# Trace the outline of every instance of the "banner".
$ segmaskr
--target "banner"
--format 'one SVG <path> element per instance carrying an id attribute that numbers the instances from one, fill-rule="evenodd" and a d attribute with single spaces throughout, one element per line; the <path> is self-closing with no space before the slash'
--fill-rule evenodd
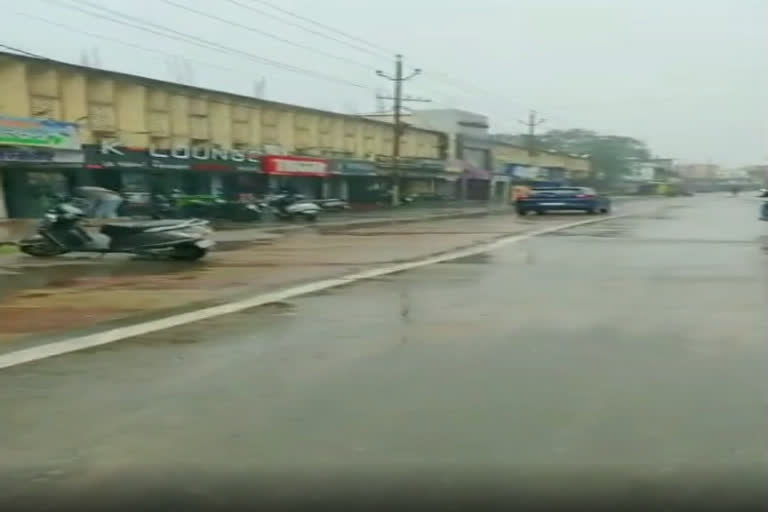
<path id="1" fill-rule="evenodd" d="M 64 150 L 81 150 L 77 124 L 52 120 L 0 116 L 0 145 L 13 146 L 27 146 L 40 147 Z"/>

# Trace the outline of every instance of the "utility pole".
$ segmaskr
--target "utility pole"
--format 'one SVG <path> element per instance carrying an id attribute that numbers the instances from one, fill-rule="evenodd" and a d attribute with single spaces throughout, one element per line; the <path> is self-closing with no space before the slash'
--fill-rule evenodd
<path id="1" fill-rule="evenodd" d="M 427 102 L 432 101 L 427 99 L 410 97 L 403 97 L 402 90 L 404 82 L 416 76 L 421 73 L 421 68 L 414 69 L 412 73 L 407 76 L 403 76 L 403 70 L 402 55 L 398 53 L 395 57 L 395 71 L 394 76 L 387 75 L 383 71 L 377 70 L 376 74 L 381 77 L 388 79 L 394 83 L 394 93 L 392 97 L 378 96 L 379 99 L 387 99 L 393 101 L 393 135 L 392 158 L 392 175 L 393 179 L 392 198 L 392 205 L 397 206 L 400 202 L 400 193 L 401 171 L 399 167 L 400 156 L 401 138 L 405 127 L 402 122 L 401 116 L 402 108 L 402 103 L 407 101 L 416 102 Z"/>
<path id="2" fill-rule="evenodd" d="M 518 122 L 528 127 L 527 136 L 528 155 L 531 157 L 536 154 L 535 145 L 535 135 L 536 127 L 546 122 L 546 119 L 537 119 L 538 115 L 535 110 L 530 110 L 527 121 L 518 120 Z"/>

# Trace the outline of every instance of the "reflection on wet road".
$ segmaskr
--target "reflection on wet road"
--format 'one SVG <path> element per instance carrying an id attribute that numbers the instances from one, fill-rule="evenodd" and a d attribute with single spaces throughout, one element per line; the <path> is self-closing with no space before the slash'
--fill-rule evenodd
<path id="1" fill-rule="evenodd" d="M 407 471 L 417 468 L 487 468 L 494 471 L 566 468 L 581 473 L 608 467 L 616 474 L 673 475 L 692 478 L 704 472 L 740 472 L 763 479 L 765 458 L 765 271 L 768 264 L 760 240 L 768 224 L 756 222 L 753 203 L 714 196 L 665 210 L 661 215 L 623 218 L 532 239 L 496 251 L 207 321 L 87 351 L 4 370 L 0 375 L 0 391 L 5 435 L 0 438 L 1 465 L 11 471 L 4 491 L 20 498 L 43 489 L 90 489 L 152 467 L 242 473 L 275 470 L 345 474 L 360 470 Z"/>

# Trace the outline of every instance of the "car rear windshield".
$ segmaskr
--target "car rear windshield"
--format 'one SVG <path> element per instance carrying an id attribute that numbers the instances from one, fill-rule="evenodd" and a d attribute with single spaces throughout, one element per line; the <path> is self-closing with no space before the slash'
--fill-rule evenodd
<path id="1" fill-rule="evenodd" d="M 533 189 L 530 195 L 545 195 L 549 196 L 554 195 L 569 196 L 581 194 L 593 193 L 587 189 L 577 188 L 570 187 L 572 188 L 560 187 L 562 188 L 554 188 L 548 189 L 544 188 L 540 189 Z"/>

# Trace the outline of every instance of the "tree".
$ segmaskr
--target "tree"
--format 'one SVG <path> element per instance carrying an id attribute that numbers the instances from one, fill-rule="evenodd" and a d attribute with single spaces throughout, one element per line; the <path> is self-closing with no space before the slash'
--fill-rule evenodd
<path id="1" fill-rule="evenodd" d="M 553 150 L 581 155 L 588 154 L 591 158 L 593 169 L 604 180 L 610 182 L 617 181 L 623 176 L 629 173 L 631 161 L 635 159 L 649 159 L 652 155 L 647 146 L 641 141 L 632 137 L 612 135 L 602 135 L 594 131 L 582 129 L 570 129 L 568 130 L 551 130 L 538 136 L 535 143 L 536 148 L 542 150 Z"/>

